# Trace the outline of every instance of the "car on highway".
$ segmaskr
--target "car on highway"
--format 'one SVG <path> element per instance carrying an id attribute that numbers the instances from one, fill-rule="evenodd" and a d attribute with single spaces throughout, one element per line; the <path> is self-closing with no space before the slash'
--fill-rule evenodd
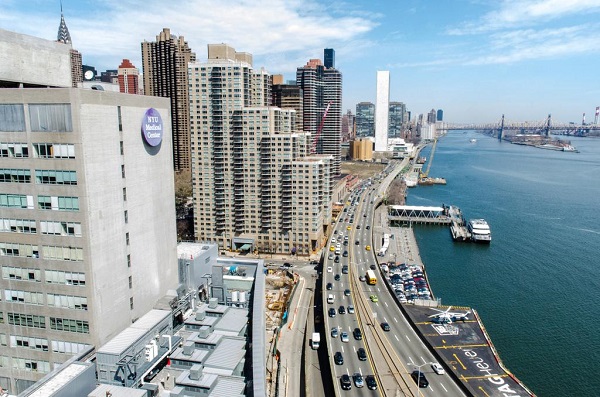
<path id="1" fill-rule="evenodd" d="M 341 275 L 337 274 L 334 276 L 334 280 L 336 281 L 339 281 L 341 277 L 339 276 Z"/>
<path id="2" fill-rule="evenodd" d="M 373 375 L 369 375 L 365 377 L 365 382 L 369 390 L 376 390 L 377 388 L 377 383 L 375 378 Z"/>
<path id="3" fill-rule="evenodd" d="M 340 258 L 338 254 L 335 258 L 334 263 L 338 263 L 340 262 Z"/>
<path id="4" fill-rule="evenodd" d="M 348 252 L 346 249 L 343 253 L 343 257 L 348 257 Z"/>
<path id="5" fill-rule="evenodd" d="M 432 362 L 431 367 L 436 374 L 441 375 L 445 374 L 445 371 L 443 367 L 438 363 L 433 363 Z"/>
<path id="6" fill-rule="evenodd" d="M 346 314 L 346 310 L 344 306 L 342 305 L 340 305 L 338 311 L 339 314 Z"/>
<path id="7" fill-rule="evenodd" d="M 343 365 L 344 362 L 342 353 L 340 352 L 336 352 L 334 356 L 334 361 L 336 365 Z"/>
<path id="8" fill-rule="evenodd" d="M 334 258 L 334 254 L 332 253 L 331 253 L 328 255 L 328 259 L 331 260 L 335 259 Z"/>
<path id="9" fill-rule="evenodd" d="M 350 296 L 351 292 L 350 289 L 345 289 L 344 291 L 344 295 L 346 296 Z"/>
<path id="10" fill-rule="evenodd" d="M 335 251 L 335 246 L 331 245 L 330 248 L 330 250 L 331 252 Z"/>
<path id="11" fill-rule="evenodd" d="M 327 266 L 327 271 L 328 273 L 332 273 L 333 269 L 330 265 L 328 268 Z"/>
<path id="12" fill-rule="evenodd" d="M 354 383 L 357 388 L 362 388 L 364 385 L 364 381 L 363 376 L 359 373 L 358 372 L 353 375 L 353 377 Z"/>
<path id="13" fill-rule="evenodd" d="M 349 337 L 347 332 L 342 332 L 340 335 L 340 340 L 345 343 L 349 342 Z"/>
<path id="14" fill-rule="evenodd" d="M 344 274 L 348 274 L 348 270 L 349 270 L 347 265 L 344 265 L 342 268 L 342 273 Z"/>
<path id="15" fill-rule="evenodd" d="M 370 225 L 367 225 L 366 228 L 368 231 L 370 229 Z"/>
<path id="16" fill-rule="evenodd" d="M 329 317 L 335 317 L 336 315 L 336 313 L 335 308 L 330 308 L 328 312 Z"/>
<path id="17" fill-rule="evenodd" d="M 350 381 L 350 376 L 347 374 L 343 374 L 340 379 L 341 387 L 344 390 L 350 390 L 352 386 L 351 379 Z"/>
<path id="18" fill-rule="evenodd" d="M 333 338 L 337 338 L 339 334 L 339 328 L 337 327 L 333 327 L 331 330 L 331 337 Z"/>
<path id="19" fill-rule="evenodd" d="M 361 225 L 357 225 L 356 229 L 358 230 L 361 229 Z"/>
<path id="20" fill-rule="evenodd" d="M 359 360 L 362 361 L 366 361 L 367 359 L 367 357 L 366 352 L 364 348 L 359 348 L 357 351 L 357 355 Z"/>
<path id="21" fill-rule="evenodd" d="M 411 376 L 415 382 L 416 383 L 418 384 L 419 388 L 426 388 L 430 385 L 424 373 L 417 370 L 416 370 L 411 373 Z"/>
<path id="22" fill-rule="evenodd" d="M 370 251 L 371 249 L 371 247 L 372 246 L 368 245 L 365 247 L 366 251 Z"/>
<path id="23" fill-rule="evenodd" d="M 360 243 L 359 239 L 358 241 L 357 239 L 355 242 L 355 245 L 359 245 Z"/>
<path id="24" fill-rule="evenodd" d="M 375 303 L 379 302 L 378 301 L 378 299 L 377 295 L 372 294 L 371 296 L 370 294 L 370 300 Z"/>
<path id="25" fill-rule="evenodd" d="M 390 330 L 390 325 L 386 322 L 382 322 L 381 325 L 381 327 L 384 331 L 389 332 Z"/>
<path id="26" fill-rule="evenodd" d="M 353 314 L 355 313 L 355 309 L 353 305 L 348 305 L 347 310 L 349 314 Z"/>
<path id="27" fill-rule="evenodd" d="M 327 283 L 326 288 L 326 290 L 332 290 L 333 285 L 331 284 L 333 283 Z"/>
<path id="28" fill-rule="evenodd" d="M 362 333 L 360 329 L 359 328 L 355 328 L 353 332 L 353 335 L 356 340 L 362 340 Z"/>
<path id="29" fill-rule="evenodd" d="M 359 277 L 359 281 L 364 282 L 366 279 L 367 278 L 363 275 L 362 275 L 360 276 Z"/>
<path id="30" fill-rule="evenodd" d="M 350 231 L 351 230 L 351 226 L 347 226 L 347 230 Z"/>

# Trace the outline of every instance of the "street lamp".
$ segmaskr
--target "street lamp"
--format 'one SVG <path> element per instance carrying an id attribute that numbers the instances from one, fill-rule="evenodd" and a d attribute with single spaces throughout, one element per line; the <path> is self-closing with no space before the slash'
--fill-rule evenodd
<path id="1" fill-rule="evenodd" d="M 419 389 L 420 385 L 419 385 L 421 370 L 420 372 L 420 368 L 426 365 L 430 365 L 434 363 L 431 362 L 430 362 L 419 365 L 415 364 L 416 363 L 407 363 L 407 365 L 411 365 L 417 367 L 418 369 L 418 374 L 416 382 L 416 394 L 414 394 L 418 397 L 419 395 Z"/>

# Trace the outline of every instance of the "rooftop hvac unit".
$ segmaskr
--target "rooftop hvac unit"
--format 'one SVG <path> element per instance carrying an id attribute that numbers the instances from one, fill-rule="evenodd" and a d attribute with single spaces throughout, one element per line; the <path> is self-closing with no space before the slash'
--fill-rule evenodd
<path id="1" fill-rule="evenodd" d="M 185 342 L 183 346 L 183 354 L 187 356 L 191 356 L 193 354 L 195 347 L 194 343 L 192 342 Z"/>
<path id="2" fill-rule="evenodd" d="M 240 291 L 239 296 L 239 302 L 241 303 L 245 303 L 246 301 L 246 292 L 244 291 Z"/>
<path id="3" fill-rule="evenodd" d="M 238 302 L 238 291 L 233 291 L 231 297 L 231 301 L 234 302 Z"/>
<path id="4" fill-rule="evenodd" d="M 204 339 L 208 337 L 210 333 L 210 327 L 208 326 L 204 326 L 200 328 L 198 332 L 198 337 Z"/>
<path id="5" fill-rule="evenodd" d="M 210 298 L 209 301 L 209 308 L 214 309 L 217 307 L 218 303 L 218 299 L 216 298 Z"/>
<path id="6" fill-rule="evenodd" d="M 147 362 L 151 362 L 158 354 L 158 346 L 156 342 L 156 340 L 152 340 L 150 343 L 145 346 L 145 358 Z"/>
<path id="7" fill-rule="evenodd" d="M 202 371 L 203 367 L 201 364 L 194 364 L 190 369 L 189 378 L 192 380 L 199 380 L 202 375 Z"/>
<path id="8" fill-rule="evenodd" d="M 203 311 L 197 311 L 196 314 L 195 319 L 196 317 L 196 321 L 203 321 L 205 318 L 206 312 L 202 310 Z"/>

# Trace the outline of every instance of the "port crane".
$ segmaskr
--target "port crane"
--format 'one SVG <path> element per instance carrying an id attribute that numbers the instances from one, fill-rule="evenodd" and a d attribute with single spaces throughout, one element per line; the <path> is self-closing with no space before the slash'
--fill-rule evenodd
<path id="1" fill-rule="evenodd" d="M 429 159 L 427 162 L 427 167 L 425 172 L 420 171 L 420 179 L 422 179 L 427 178 L 429 173 L 430 169 L 434 156 L 437 144 L 437 138 L 435 138 L 434 141 L 430 155 Z"/>
<path id="2" fill-rule="evenodd" d="M 318 140 L 322 132 L 323 126 L 324 128 L 324 123 L 330 108 L 332 101 L 330 101 L 327 105 L 322 118 L 319 126 L 315 135 L 315 136 L 311 149 L 310 153 L 315 155 L 317 146 Z"/>

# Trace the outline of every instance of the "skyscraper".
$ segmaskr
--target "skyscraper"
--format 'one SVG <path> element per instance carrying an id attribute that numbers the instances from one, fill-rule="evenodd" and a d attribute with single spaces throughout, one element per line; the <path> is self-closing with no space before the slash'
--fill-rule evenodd
<path id="1" fill-rule="evenodd" d="M 389 130 L 388 137 L 401 137 L 404 120 L 405 108 L 405 104 L 401 102 L 390 102 L 389 107 Z"/>
<path id="2" fill-rule="evenodd" d="M 335 68 L 335 50 L 331 48 L 327 48 L 325 49 L 324 50 L 324 67 L 327 68 L 332 69 L 330 68 Z"/>
<path id="3" fill-rule="evenodd" d="M 123 59 L 122 63 L 119 65 L 118 72 L 118 80 L 119 84 L 120 92 L 125 93 L 135 94 L 139 94 L 139 70 L 131 63 L 129 59 Z"/>
<path id="4" fill-rule="evenodd" d="M 326 68 L 319 59 L 311 59 L 306 65 L 297 69 L 296 78 L 296 84 L 303 89 L 304 123 L 304 131 L 311 133 L 316 154 L 328 154 L 333 156 L 333 175 L 339 175 L 341 171 L 341 117 L 342 95 L 342 75 L 336 68 Z M 322 122 L 323 126 L 320 132 L 319 130 Z"/>
<path id="5" fill-rule="evenodd" d="M 6 56 L 0 59 L 0 82 L 26 83 L 15 79 L 9 65 L 21 64 L 28 84 L 55 88 L 0 88 L 0 160 L 2 171 L 0 193 L 0 288 L 2 292 L 0 303 L 0 387 L 18 394 L 76 353 L 91 345 L 100 346 L 145 313 L 170 290 L 177 287 L 176 235 L 168 100 L 70 87 L 70 72 L 68 62 L 69 50 L 56 43 L 0 30 L 0 47 L 7 49 Z M 61 65 L 47 74 L 38 72 L 47 63 Z M 146 122 L 148 114 L 153 122 Z"/>
<path id="6" fill-rule="evenodd" d="M 442 109 L 438 109 L 437 111 L 437 115 L 436 117 L 437 121 L 443 121 L 443 111 Z"/>
<path id="7" fill-rule="evenodd" d="M 292 109 L 296 110 L 296 121 L 294 127 L 295 132 L 303 132 L 303 93 L 301 88 L 294 84 L 283 84 L 283 76 L 278 75 L 278 77 L 273 79 L 274 82 L 271 89 L 272 97 L 272 105 L 276 106 L 283 109 Z"/>
<path id="8" fill-rule="evenodd" d="M 174 171 L 191 170 L 190 157 L 189 107 L 188 90 L 188 62 L 194 62 L 196 57 L 189 47 L 183 36 L 178 37 L 171 34 L 170 29 L 166 28 L 156 36 L 156 42 L 143 41 L 141 45 L 142 53 L 144 88 L 144 95 L 167 97 L 171 99 L 171 119 L 173 131 L 173 153 Z"/>
<path id="9" fill-rule="evenodd" d="M 342 142 L 346 142 L 354 139 L 355 131 L 354 132 L 355 122 L 355 116 L 349 108 L 346 113 L 342 117 Z"/>
<path id="10" fill-rule="evenodd" d="M 375 105 L 370 102 L 361 102 L 356 105 L 356 137 L 374 137 L 375 131 Z"/>
<path id="11" fill-rule="evenodd" d="M 83 81 L 82 56 L 80 52 L 72 48 L 72 43 L 70 33 L 68 29 L 65 21 L 61 2 L 61 19 L 58 30 L 57 37 L 57 42 L 65 44 L 69 46 L 70 50 L 71 77 L 72 81 L 72 87 L 78 87 Z"/>
<path id="12" fill-rule="evenodd" d="M 431 124 L 435 124 L 437 118 L 437 114 L 435 109 L 431 109 L 431 110 L 427 115 L 427 123 Z"/>
<path id="13" fill-rule="evenodd" d="M 390 88 L 389 84 L 390 80 L 390 76 L 389 71 L 377 71 L 377 96 L 375 114 L 375 151 L 378 152 L 386 151 L 387 147 L 389 116 L 389 100 Z"/>
<path id="14" fill-rule="evenodd" d="M 270 79 L 266 72 L 253 70 L 251 54 L 237 52 L 226 44 L 208 45 L 208 61 L 190 63 L 191 84 L 199 90 L 190 96 L 192 145 L 192 159 L 195 235 L 197 240 L 214 240 L 223 248 L 233 250 L 307 254 L 322 246 L 323 226 L 331 221 L 329 206 L 331 198 L 331 156 L 307 156 L 310 148 L 309 135 L 295 132 L 295 110 L 270 106 L 270 99 L 264 96 L 270 92 Z"/>

